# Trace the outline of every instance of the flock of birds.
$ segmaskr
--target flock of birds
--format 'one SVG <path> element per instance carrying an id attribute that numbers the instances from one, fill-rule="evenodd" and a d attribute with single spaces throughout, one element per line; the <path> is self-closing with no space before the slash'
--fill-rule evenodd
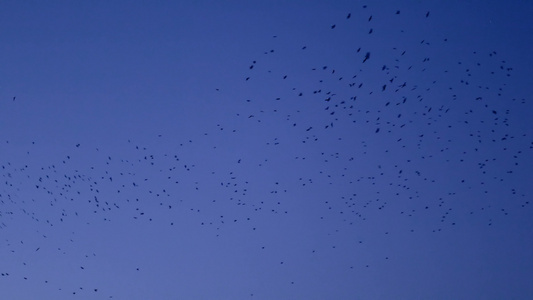
<path id="1" fill-rule="evenodd" d="M 164 134 L 155 136 L 152 145 L 144 145 L 133 136 L 125 139 L 119 151 L 78 141 L 47 160 L 39 157 L 39 143 L 31 143 L 23 154 L 8 141 L 1 142 L 5 152 L 27 162 L 22 165 L 12 163 L 9 155 L 1 157 L 0 218 L 1 256 L 16 263 L 0 267 L 0 285 L 21 281 L 45 284 L 70 295 L 97 294 L 112 298 L 112 293 L 99 286 L 76 285 L 64 286 L 50 277 L 32 275 L 27 266 L 47 247 L 47 257 L 69 255 L 70 245 L 80 242 L 69 228 L 80 226 L 106 228 L 118 220 L 144 227 L 153 222 L 162 228 L 178 227 L 185 215 L 214 238 L 223 239 L 233 231 L 244 231 L 260 240 L 263 228 L 270 223 L 295 224 L 294 219 L 305 219 L 317 229 L 322 228 L 328 237 L 336 234 L 355 235 L 366 224 L 388 220 L 383 236 L 428 231 L 436 234 L 462 226 L 471 214 L 484 226 L 489 226 L 518 212 L 531 210 L 527 188 L 518 179 L 528 168 L 520 163 L 532 153 L 533 139 L 513 123 L 513 113 L 525 106 L 527 100 L 514 98 L 508 86 L 512 81 L 513 68 L 495 51 L 486 49 L 466 52 L 456 57 L 438 57 L 451 41 L 444 37 L 428 37 L 415 41 L 416 34 L 396 28 L 389 30 L 400 37 L 394 42 L 378 42 L 390 34 L 372 26 L 380 18 L 401 18 L 404 11 L 396 10 L 386 16 L 369 14 L 360 21 L 350 12 L 334 24 L 324 25 L 324 39 L 330 39 L 333 46 L 326 50 L 315 43 L 295 45 L 276 35 L 271 38 L 272 47 L 248 62 L 243 62 L 242 81 L 229 88 L 217 88 L 216 97 L 224 98 L 229 89 L 242 89 L 246 97 L 236 100 L 232 114 L 203 134 L 178 142 Z M 305 250 L 309 253 L 325 252 L 366 242 L 362 239 L 335 243 L 317 238 L 316 245 Z M 78 272 L 86 272 L 99 254 L 84 247 L 84 258 L 76 261 Z M 371 41 L 353 49 L 342 48 L 343 39 L 355 32 Z M 371 263 L 354 259 L 345 268 L 372 268 Z M 9 231 L 17 221 L 28 220 L 27 227 L 10 236 Z M 422 24 L 432 16 L 429 10 L 418 17 Z M 266 242 L 258 245 L 257 250 L 267 252 L 270 245 Z M 130 270 L 141 274 L 144 269 L 133 263 Z M 292 61 L 278 63 L 293 52 Z M 394 255 L 392 251 L 382 259 L 388 260 Z M 279 265 L 287 264 L 287 260 L 279 259 Z M 288 284 L 298 285 L 297 277 Z M 24 100 L 13 97 L 13 103 Z M 19 233 L 26 230 L 26 239 Z"/>

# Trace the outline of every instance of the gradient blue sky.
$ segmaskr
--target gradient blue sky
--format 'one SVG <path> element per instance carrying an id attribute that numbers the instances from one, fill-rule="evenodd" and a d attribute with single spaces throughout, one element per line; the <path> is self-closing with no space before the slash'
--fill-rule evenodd
<path id="1" fill-rule="evenodd" d="M 0 11 L 0 299 L 533 299 L 533 216 L 531 176 L 533 165 L 532 87 L 533 1 L 422 1 L 396 1 L 1 1 Z"/>

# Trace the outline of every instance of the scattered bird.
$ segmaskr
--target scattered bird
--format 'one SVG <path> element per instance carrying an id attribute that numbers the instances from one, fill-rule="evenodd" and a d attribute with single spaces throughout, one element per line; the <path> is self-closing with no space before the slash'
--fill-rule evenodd
<path id="1" fill-rule="evenodd" d="M 370 52 L 367 52 L 365 55 L 365 57 L 363 61 L 364 64 L 370 57 Z"/>

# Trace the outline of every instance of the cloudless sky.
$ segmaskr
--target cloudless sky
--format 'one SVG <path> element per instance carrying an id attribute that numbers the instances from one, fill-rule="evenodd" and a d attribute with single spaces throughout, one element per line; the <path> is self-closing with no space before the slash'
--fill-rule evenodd
<path id="1" fill-rule="evenodd" d="M 0 299 L 533 299 L 533 213 L 531 180 L 533 167 L 532 83 L 533 3 L 529 1 L 317 1 L 1 1 L 0 11 Z"/>

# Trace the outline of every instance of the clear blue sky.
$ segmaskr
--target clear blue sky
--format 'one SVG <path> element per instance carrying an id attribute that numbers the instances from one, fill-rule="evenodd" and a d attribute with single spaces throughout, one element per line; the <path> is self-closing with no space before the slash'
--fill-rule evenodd
<path id="1" fill-rule="evenodd" d="M 367 1 L 1 1 L 0 10 L 0 299 L 533 299 L 533 189 L 531 185 L 533 161 L 532 87 L 533 3 L 529 1 Z"/>

